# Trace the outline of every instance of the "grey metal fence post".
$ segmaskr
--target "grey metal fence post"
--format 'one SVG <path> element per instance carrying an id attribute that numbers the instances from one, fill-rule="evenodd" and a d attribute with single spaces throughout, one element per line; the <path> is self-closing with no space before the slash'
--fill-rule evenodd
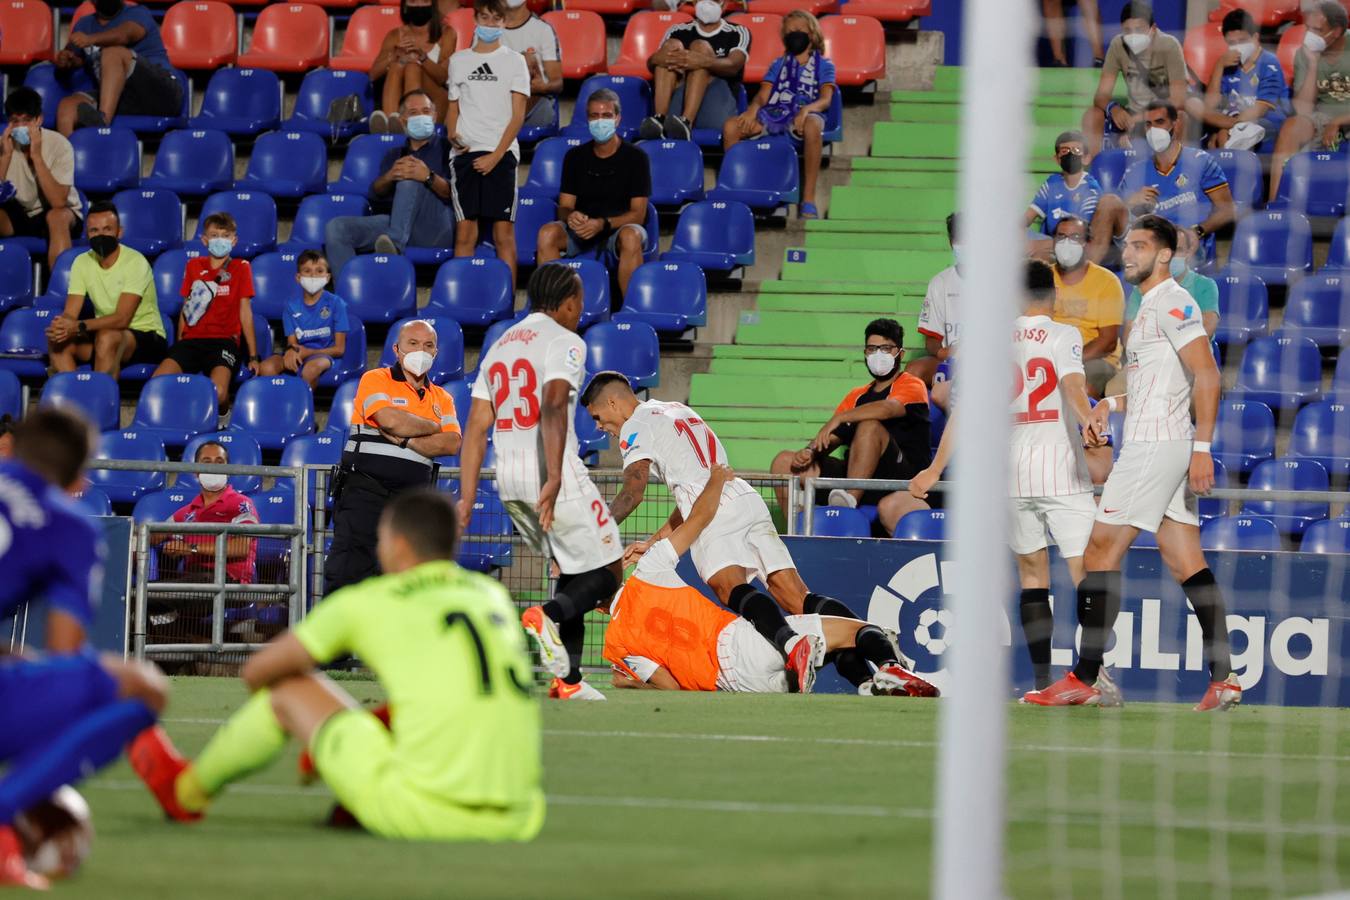
<path id="1" fill-rule="evenodd" d="M 311 549 L 313 564 L 310 570 L 313 572 L 312 589 L 315 605 L 324 595 L 326 560 L 326 547 L 328 534 L 327 513 L 326 505 L 329 492 L 328 483 L 329 470 L 326 466 L 315 470 L 315 493 L 313 507 L 312 545 Z"/>
<path id="2" fill-rule="evenodd" d="M 149 568 L 149 525 L 142 523 L 136 526 L 135 542 L 136 552 L 135 561 L 134 620 L 133 649 L 136 659 L 143 661 L 146 656 L 146 643 L 148 628 L 148 597 L 147 588 Z"/>
<path id="3" fill-rule="evenodd" d="M 800 501 L 798 476 L 791 474 L 788 478 L 787 489 L 788 509 L 784 511 L 785 515 L 787 535 L 792 536 L 798 534 L 796 509 Z"/>
<path id="4" fill-rule="evenodd" d="M 803 483 L 804 496 L 803 501 L 803 535 L 808 536 L 814 536 L 814 516 L 816 487 L 814 478 L 804 478 Z"/>
<path id="5" fill-rule="evenodd" d="M 224 644 L 225 604 L 226 591 L 227 535 L 224 531 L 217 534 L 214 544 L 214 584 L 216 591 L 213 596 L 212 635 L 212 650 L 221 650 Z"/>
<path id="6" fill-rule="evenodd" d="M 303 618 L 305 585 L 306 560 L 304 555 L 306 512 L 308 501 L 308 481 L 303 468 L 298 468 L 294 481 L 292 495 L 297 499 L 293 512 L 293 520 L 298 532 L 290 538 L 289 571 L 290 603 L 289 608 L 288 625 L 292 627 Z"/>

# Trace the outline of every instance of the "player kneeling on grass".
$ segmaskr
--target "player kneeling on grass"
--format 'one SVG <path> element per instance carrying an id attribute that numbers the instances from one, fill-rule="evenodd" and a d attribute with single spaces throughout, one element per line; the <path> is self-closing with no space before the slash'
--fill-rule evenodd
<path id="1" fill-rule="evenodd" d="M 422 840 L 526 841 L 536 836 L 544 820 L 538 703 L 531 696 L 531 664 L 511 599 L 499 582 L 456 566 L 456 516 L 449 496 L 417 489 L 396 496 L 381 515 L 377 552 L 385 574 L 333 593 L 301 623 L 248 660 L 241 675 L 253 695 L 217 732 L 194 762 L 183 762 L 160 729 L 143 736 L 132 747 L 131 760 L 170 817 L 183 821 L 199 818 L 211 799 L 228 784 L 270 764 L 294 735 L 308 747 L 318 773 L 361 826 L 382 837 Z M 349 654 L 359 657 L 375 674 L 390 701 L 389 728 L 314 667 Z"/>
<path id="2" fill-rule="evenodd" d="M 603 655 L 614 665 L 614 687 L 702 691 L 717 690 L 756 693 L 809 692 L 826 651 L 857 648 L 858 666 L 838 665 L 841 673 L 859 688 L 859 694 L 936 696 L 938 690 L 898 664 L 894 647 L 882 629 L 855 619 L 816 615 L 792 615 L 785 622 L 796 634 L 786 643 L 787 658 L 747 620 L 719 607 L 683 581 L 675 571 L 679 559 L 715 517 L 723 487 L 736 476 L 730 468 L 715 464 L 701 493 L 683 522 L 642 554 L 635 573 L 610 606 L 611 622 L 606 633 Z"/>

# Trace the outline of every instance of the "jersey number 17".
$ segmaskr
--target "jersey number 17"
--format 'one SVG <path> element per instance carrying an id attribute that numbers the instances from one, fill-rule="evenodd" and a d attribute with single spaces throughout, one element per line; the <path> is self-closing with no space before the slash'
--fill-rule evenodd
<path id="1" fill-rule="evenodd" d="M 701 466 L 706 469 L 718 464 L 717 451 L 717 442 L 715 436 L 709 428 L 697 417 L 674 419 L 674 426 L 676 430 L 687 438 Z M 706 447 L 706 454 L 700 444 L 700 436 L 696 434 L 696 429 L 702 433 L 701 437 Z"/>

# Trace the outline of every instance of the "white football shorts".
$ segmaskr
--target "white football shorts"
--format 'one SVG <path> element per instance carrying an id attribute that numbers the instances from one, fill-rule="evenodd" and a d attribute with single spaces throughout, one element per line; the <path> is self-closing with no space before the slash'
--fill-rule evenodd
<path id="1" fill-rule="evenodd" d="M 726 567 L 734 565 L 745 568 L 750 579 L 763 578 L 777 571 L 795 568 L 795 563 L 773 524 L 767 505 L 757 492 L 723 500 L 712 522 L 689 549 L 696 570 L 705 581 Z"/>
<path id="2" fill-rule="evenodd" d="M 1129 441 L 1125 443 L 1105 484 L 1095 520 L 1112 525 L 1128 525 L 1150 532 L 1156 532 L 1164 517 L 1188 526 L 1199 524 L 1197 498 L 1190 490 L 1188 480 L 1193 441 L 1188 439 L 1167 441 Z"/>
<path id="3" fill-rule="evenodd" d="M 567 500 L 560 499 L 556 502 L 551 530 L 545 533 L 541 528 L 534 503 L 527 501 L 505 501 L 504 505 L 516 528 L 528 544 L 536 551 L 555 560 L 562 574 L 575 575 L 605 567 L 621 558 L 623 550 L 621 537 L 607 506 L 591 479 L 585 478 Z"/>
<path id="4" fill-rule="evenodd" d="M 1047 530 L 1063 557 L 1070 558 L 1082 556 L 1088 544 L 1097 510 L 1092 493 L 1084 492 L 1070 495 L 1046 497 L 1010 497 L 1013 514 L 1010 537 L 1011 550 L 1018 555 L 1028 554 L 1044 549 L 1047 545 Z"/>
<path id="5" fill-rule="evenodd" d="M 718 691 L 754 693 L 788 693 L 788 684 L 784 657 L 771 642 L 758 633 L 752 624 L 744 618 L 737 618 L 728 624 L 718 636 L 717 649 L 720 670 L 717 681 Z M 787 624 L 800 634 L 815 634 L 823 651 L 825 640 L 821 615 L 792 615 L 785 617 Z"/>

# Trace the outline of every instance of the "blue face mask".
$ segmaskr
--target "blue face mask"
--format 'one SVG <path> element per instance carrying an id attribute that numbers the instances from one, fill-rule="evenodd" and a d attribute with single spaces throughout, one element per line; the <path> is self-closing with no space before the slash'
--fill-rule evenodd
<path id="1" fill-rule="evenodd" d="M 475 25 L 475 37 L 478 42 L 485 43 L 493 43 L 499 40 L 504 29 L 500 27 L 494 27 L 479 25 Z"/>
<path id="2" fill-rule="evenodd" d="M 222 259 L 228 257 L 232 249 L 233 243 L 230 239 L 226 238 L 216 237 L 208 240 L 207 247 L 209 253 L 213 258 Z"/>
<path id="3" fill-rule="evenodd" d="M 22 147 L 30 145 L 31 140 L 28 126 L 18 126 L 10 132 L 15 144 Z"/>
<path id="4" fill-rule="evenodd" d="M 1174 255 L 1169 263 L 1169 271 L 1172 277 L 1179 280 L 1187 271 L 1187 266 L 1184 258 Z"/>
<path id="5" fill-rule="evenodd" d="M 588 129 L 595 142 L 599 144 L 608 142 L 616 133 L 617 121 L 611 118 L 600 118 L 588 120 Z"/>
<path id="6" fill-rule="evenodd" d="M 415 115 L 408 117 L 405 121 L 405 130 L 410 137 L 416 140 L 426 140 L 435 132 L 435 121 L 431 115 Z"/>

